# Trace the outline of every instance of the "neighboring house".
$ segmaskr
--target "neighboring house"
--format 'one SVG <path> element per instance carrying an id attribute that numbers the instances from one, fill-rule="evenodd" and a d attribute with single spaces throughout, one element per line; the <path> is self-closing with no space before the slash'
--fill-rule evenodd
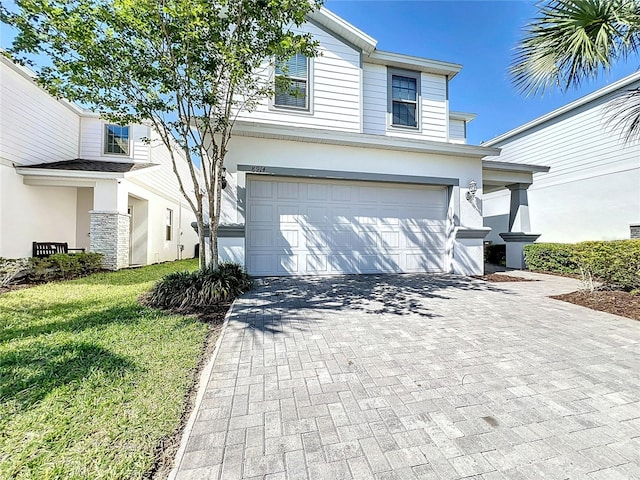
<path id="1" fill-rule="evenodd" d="M 180 193 L 173 173 L 169 152 L 149 127 L 141 125 L 120 126 L 108 124 L 96 115 L 66 101 L 53 98 L 34 82 L 32 72 L 1 56 L 0 121 L 0 257 L 14 258 L 31 256 L 32 242 L 67 242 L 70 247 L 104 253 L 106 267 L 113 269 L 134 265 L 141 265 L 193 256 L 197 236 L 190 226 L 195 217 Z M 182 160 L 179 168 L 186 169 L 188 165 Z M 145 143 L 142 138 L 149 138 L 151 143 Z"/>
<path id="2" fill-rule="evenodd" d="M 228 186 L 225 190 L 220 235 L 221 257 L 244 263 L 252 275 L 318 275 L 342 273 L 412 272 L 451 272 L 461 274 L 483 273 L 483 240 L 488 231 L 483 225 L 482 205 L 483 185 L 500 188 L 515 184 L 531 184 L 533 172 L 545 169 L 493 161 L 483 163 L 483 157 L 500 153 L 498 149 L 466 144 L 466 125 L 475 116 L 449 110 L 449 83 L 462 68 L 457 64 L 376 50 L 376 41 L 324 8 L 310 15 L 301 29 L 319 41 L 319 55 L 309 59 L 299 55 L 263 77 L 273 82 L 273 75 L 289 75 L 294 92 L 282 91 L 261 103 L 255 111 L 239 116 L 226 160 Z M 515 203 L 514 216 L 525 206 Z M 523 239 L 518 235 L 515 244 L 521 246 Z"/>
<path id="3" fill-rule="evenodd" d="M 640 238 L 640 140 L 625 144 L 622 130 L 609 121 L 611 114 L 606 107 L 612 99 L 628 90 L 640 87 L 640 71 L 513 130 L 497 137 L 483 145 L 501 148 L 499 160 L 508 162 L 551 166 L 550 172 L 535 173 L 533 185 L 528 189 L 529 211 L 531 231 L 540 235 L 540 242 L 575 242 L 588 240 L 628 239 L 633 233 Z M 502 191 L 485 190 L 484 207 L 485 225 L 493 230 L 487 238 L 495 243 L 503 243 L 498 233 L 508 231 L 510 203 L 509 195 Z"/>

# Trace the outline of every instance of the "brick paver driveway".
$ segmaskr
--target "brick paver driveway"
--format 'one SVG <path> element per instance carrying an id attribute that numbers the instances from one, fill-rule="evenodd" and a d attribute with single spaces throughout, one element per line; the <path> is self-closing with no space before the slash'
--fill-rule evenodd
<path id="1" fill-rule="evenodd" d="M 351 276 L 326 279 L 268 279 L 236 304 L 200 399 L 195 420 L 190 423 L 173 474 L 178 478 L 355 479 L 559 478 L 640 478 L 640 323 L 546 298 L 550 293 L 575 290 L 576 282 L 550 276 L 539 282 L 493 284 L 462 278 L 425 275 Z"/>

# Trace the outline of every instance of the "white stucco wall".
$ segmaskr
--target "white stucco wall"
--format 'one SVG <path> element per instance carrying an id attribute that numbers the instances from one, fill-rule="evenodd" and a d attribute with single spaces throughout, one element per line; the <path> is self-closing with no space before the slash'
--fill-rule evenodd
<path id="1" fill-rule="evenodd" d="M 551 166 L 549 173 L 536 173 L 528 193 L 532 233 L 543 234 L 538 241 L 573 242 L 588 240 L 605 240 L 630 238 L 629 224 L 640 222 L 640 140 L 625 144 L 618 129 L 607 123 L 609 116 L 605 106 L 617 94 L 613 93 L 579 106 L 510 138 L 489 145 L 503 149 L 498 161 Z M 508 192 L 495 192 L 485 198 L 485 224 L 493 228 L 490 239 L 497 243 L 503 243 L 497 233 L 507 231 L 509 204 Z M 640 87 L 640 80 L 617 92 Z"/>
<path id="2" fill-rule="evenodd" d="M 76 242 L 76 209 L 77 195 L 76 188 L 62 187 L 45 187 L 24 185 L 21 176 L 15 173 L 15 168 L 0 164 L 0 257 L 9 258 L 31 257 L 33 241 L 43 241 L 68 242 L 70 247 L 74 247 Z"/>

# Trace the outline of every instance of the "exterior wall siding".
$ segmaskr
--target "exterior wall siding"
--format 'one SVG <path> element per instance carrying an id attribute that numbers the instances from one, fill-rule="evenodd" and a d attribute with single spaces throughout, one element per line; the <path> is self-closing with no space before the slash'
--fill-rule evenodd
<path id="1" fill-rule="evenodd" d="M 360 100 L 361 96 L 360 73 L 360 53 L 331 35 L 311 24 L 307 23 L 300 30 L 309 33 L 320 42 L 319 55 L 312 59 L 309 78 L 311 86 L 310 111 L 298 111 L 291 109 L 280 109 L 272 107 L 269 99 L 263 100 L 253 112 L 241 112 L 238 119 L 280 125 L 289 125 L 293 124 L 305 127 L 355 132 L 361 132 Z M 272 70 L 266 67 L 260 75 L 265 82 L 271 81 Z"/>
<path id="2" fill-rule="evenodd" d="M 529 198 L 532 232 L 542 234 L 539 241 L 572 242 L 587 240 L 604 240 L 629 238 L 629 225 L 640 222 L 640 142 L 625 144 L 617 131 L 607 123 L 606 103 L 612 98 L 612 94 L 589 103 L 495 145 L 503 150 L 500 157 L 488 158 L 500 161 L 551 166 L 549 173 L 536 173 L 529 191 Z M 486 196 L 484 203 L 486 215 L 485 225 L 494 228 L 489 239 L 497 243 L 502 243 L 497 233 L 507 231 L 504 217 L 508 218 L 508 192 L 496 192 Z M 624 89 L 634 88 L 634 83 Z"/>
<path id="3" fill-rule="evenodd" d="M 79 154 L 80 158 L 91 160 L 130 162 L 132 161 L 147 162 L 151 161 L 150 154 L 150 148 L 142 139 L 150 136 L 150 129 L 143 125 L 133 125 L 130 129 L 130 150 L 129 155 L 110 155 L 104 153 L 104 134 L 105 126 L 108 122 L 92 116 L 84 116 L 81 121 L 80 153 Z"/>
<path id="4" fill-rule="evenodd" d="M 466 133 L 465 122 L 462 120 L 449 120 L 449 141 L 453 143 L 457 143 L 466 144 Z"/>
<path id="5" fill-rule="evenodd" d="M 426 140 L 441 141 L 447 141 L 448 111 L 446 93 L 446 78 L 440 75 L 421 73 L 420 129 L 416 131 L 405 130 L 389 126 L 388 105 L 387 67 L 375 64 L 364 63 L 363 80 L 363 133 L 394 136 L 408 138 L 422 138 Z"/>
<path id="6" fill-rule="evenodd" d="M 77 158 L 80 127 L 79 114 L 66 104 L 53 98 L 36 84 L 25 71 L 14 65 L 10 65 L 8 60 L 2 59 L 0 63 L 0 106 L 0 155 L 2 160 L 20 165 L 29 165 Z"/>

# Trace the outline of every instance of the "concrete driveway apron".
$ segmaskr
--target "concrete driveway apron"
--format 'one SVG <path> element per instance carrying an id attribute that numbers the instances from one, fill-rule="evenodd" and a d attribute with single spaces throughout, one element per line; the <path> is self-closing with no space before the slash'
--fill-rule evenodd
<path id="1" fill-rule="evenodd" d="M 172 477 L 180 479 L 437 479 L 640 478 L 640 323 L 550 299 L 548 295 L 576 290 L 577 281 L 528 273 L 536 282 L 490 284 L 469 278 L 437 275 L 396 275 L 266 279 L 234 305 L 215 359 L 208 371 L 193 418 L 187 428 Z"/>

